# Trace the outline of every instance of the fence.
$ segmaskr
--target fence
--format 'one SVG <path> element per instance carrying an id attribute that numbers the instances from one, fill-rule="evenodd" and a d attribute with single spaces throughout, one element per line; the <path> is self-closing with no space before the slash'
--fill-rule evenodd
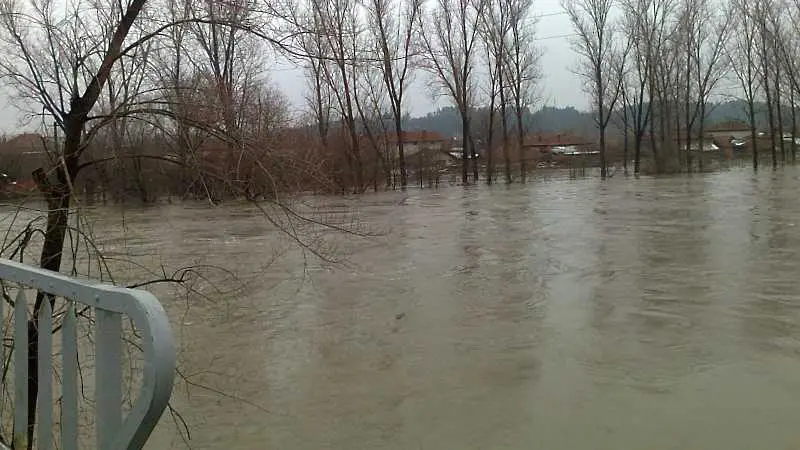
<path id="1" fill-rule="evenodd" d="M 13 377 L 13 438 L 9 445 L 16 450 L 27 448 L 29 427 L 29 383 L 37 380 L 38 390 L 34 439 L 37 449 L 48 450 L 54 448 L 56 438 L 60 440 L 59 449 L 76 450 L 79 446 L 78 420 L 79 382 L 78 349 L 78 315 L 93 317 L 94 337 L 94 421 L 97 449 L 105 450 L 141 449 L 154 429 L 170 398 L 174 379 L 176 356 L 171 330 L 165 311 L 155 297 L 146 291 L 96 284 L 0 258 L 0 281 L 4 298 L 0 300 L 0 318 L 7 318 L 3 308 L 10 306 L 13 310 L 7 320 L 0 320 L 0 336 L 6 337 L 0 348 L 0 373 Z M 130 319 L 140 339 L 142 366 L 140 389 L 128 413 L 123 415 L 123 318 Z M 54 338 L 60 334 L 60 377 L 54 377 Z M 60 380 L 60 417 L 54 419 L 54 379 Z M 31 309 L 31 292 L 37 292 L 38 308 Z M 32 378 L 28 367 L 37 367 L 37 376 Z M 13 338 L 13 347 L 8 345 L 7 330 Z M 29 358 L 35 355 L 38 363 L 31 366 Z M 18 289 L 14 299 L 8 293 L 10 289 Z M 36 342 L 28 342 L 31 336 L 36 336 Z M 6 358 L 7 346 L 13 352 Z M 53 305 L 59 305 L 55 315 Z M 60 436 L 55 438 L 56 427 Z"/>

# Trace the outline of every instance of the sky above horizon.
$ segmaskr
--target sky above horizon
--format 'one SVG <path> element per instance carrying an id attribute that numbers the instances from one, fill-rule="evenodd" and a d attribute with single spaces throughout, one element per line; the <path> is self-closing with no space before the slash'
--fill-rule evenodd
<path id="1" fill-rule="evenodd" d="M 573 35 L 572 26 L 559 0 L 534 0 L 534 16 L 538 17 L 537 32 L 537 44 L 542 48 L 541 67 L 543 78 L 540 85 L 542 100 L 538 106 L 575 107 L 582 110 L 588 109 L 589 98 L 582 89 L 582 79 L 572 71 L 578 62 L 578 57 L 571 47 L 570 40 Z M 445 96 L 436 94 L 428 85 L 431 75 L 418 70 L 407 93 L 405 108 L 411 116 L 422 116 L 439 108 L 453 104 Z M 272 82 L 283 90 L 298 111 L 305 108 L 306 83 L 300 70 L 285 62 L 279 62 L 268 72 Z"/>
<path id="2" fill-rule="evenodd" d="M 583 91 L 581 78 L 572 72 L 578 60 L 576 53 L 571 49 L 570 40 L 572 33 L 571 25 L 558 0 L 534 0 L 534 15 L 538 17 L 537 32 L 537 44 L 542 48 L 541 67 L 543 78 L 540 85 L 542 100 L 538 106 L 573 106 L 579 109 L 587 109 L 589 99 Z M 299 113 L 306 109 L 304 97 L 307 87 L 302 71 L 285 61 L 278 60 L 268 68 L 268 76 L 275 85 L 283 91 L 290 101 L 295 113 Z M 421 116 L 452 103 L 444 96 L 437 96 L 428 85 L 430 78 L 429 74 L 418 71 L 408 91 L 406 111 L 413 116 Z M 9 100 L 9 88 L 0 85 L 0 95 L 6 106 L 0 109 L 0 131 L 12 134 L 33 129 L 36 124 L 20 126 L 22 114 Z"/>

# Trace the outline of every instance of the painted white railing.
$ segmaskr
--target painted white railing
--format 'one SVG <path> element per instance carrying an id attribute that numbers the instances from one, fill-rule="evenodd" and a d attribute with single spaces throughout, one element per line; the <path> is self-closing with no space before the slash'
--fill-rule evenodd
<path id="1" fill-rule="evenodd" d="M 94 310 L 95 344 L 95 418 L 96 448 L 103 450 L 142 449 L 166 407 L 172 392 L 176 360 L 175 349 L 166 313 L 156 298 L 146 291 L 96 284 L 0 258 L 0 280 L 6 290 L 10 287 L 18 288 L 10 321 L 14 343 L 12 359 L 14 384 L 13 449 L 18 450 L 27 448 L 28 418 L 28 334 L 29 306 L 24 289 L 43 291 L 67 303 L 60 327 L 61 347 L 60 393 L 60 450 L 78 450 L 79 380 L 77 322 L 76 312 L 88 307 Z M 49 450 L 54 448 L 53 355 L 54 320 L 49 301 L 44 301 L 39 311 L 38 332 L 38 394 L 35 443 L 37 449 Z M 123 419 L 123 379 L 122 366 L 123 344 L 123 316 L 131 319 L 139 337 L 144 364 L 138 398 Z M 0 344 L 0 373 L 4 373 L 5 349 Z M 3 308 L 6 301 L 0 298 L 0 318 L 4 318 Z M 4 321 L 0 320 L 0 336 L 5 336 Z"/>

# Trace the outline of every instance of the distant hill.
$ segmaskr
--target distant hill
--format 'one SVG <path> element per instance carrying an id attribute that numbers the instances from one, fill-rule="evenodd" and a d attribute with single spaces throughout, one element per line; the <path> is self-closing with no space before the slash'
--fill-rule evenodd
<path id="1" fill-rule="evenodd" d="M 555 107 L 546 107 L 532 113 L 528 111 L 523 115 L 523 122 L 530 133 L 541 132 L 570 131 L 580 134 L 590 133 L 594 126 L 594 119 L 591 114 L 579 111 L 572 107 L 559 108 Z M 434 131 L 447 136 L 458 137 L 461 132 L 461 120 L 457 109 L 450 107 L 445 107 L 421 117 L 406 117 L 404 127 L 409 130 L 425 130 Z M 475 117 L 485 114 L 485 110 L 475 110 Z"/>
<path id="2" fill-rule="evenodd" d="M 569 132 L 581 135 L 591 135 L 596 128 L 593 114 L 578 110 L 573 107 L 544 107 L 532 113 L 527 112 L 523 120 L 529 133 L 536 133 Z M 459 137 L 461 130 L 460 118 L 457 110 L 452 107 L 445 107 L 421 117 L 405 117 L 404 126 L 407 130 L 419 131 L 424 130 L 434 131 L 447 136 Z M 728 102 L 713 103 L 708 106 L 708 126 L 716 123 L 732 121 L 748 121 L 746 102 L 739 100 L 726 101 Z M 761 103 L 757 105 L 756 121 L 759 127 L 764 127 L 768 121 L 767 115 L 765 111 L 765 104 Z M 790 123 L 790 110 L 787 108 L 784 114 L 784 123 Z M 479 116 L 483 111 L 477 110 L 474 115 Z"/>

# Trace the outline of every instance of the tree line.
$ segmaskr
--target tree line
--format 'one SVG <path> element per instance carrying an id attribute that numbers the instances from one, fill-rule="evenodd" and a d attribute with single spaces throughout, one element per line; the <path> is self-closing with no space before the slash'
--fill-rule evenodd
<path id="1" fill-rule="evenodd" d="M 0 15 L 4 53 L 0 63 L 4 81 L 14 88 L 15 101 L 49 134 L 48 152 L 56 162 L 62 152 L 69 171 L 97 181 L 123 175 L 141 177 L 139 167 L 159 168 L 193 195 L 258 194 L 302 188 L 358 192 L 379 184 L 404 187 L 409 183 L 403 135 L 409 85 L 415 78 L 424 80 L 432 95 L 445 96 L 460 114 L 464 182 L 468 180 L 469 162 L 474 160 L 476 138 L 501 148 L 506 162 L 525 131 L 522 118 L 535 103 L 540 71 L 532 0 L 301 0 L 285 2 L 188 0 L 143 1 L 130 24 L 125 21 L 137 2 L 119 5 L 104 1 L 56 3 L 51 0 L 3 1 Z M 288 59 L 305 73 L 306 109 L 298 118 L 284 94 L 271 86 L 268 67 L 279 57 Z M 476 118 L 470 112 L 480 106 L 485 111 Z M 211 165 L 203 155 L 218 154 Z"/>
<path id="2" fill-rule="evenodd" d="M 51 134 L 47 148 L 50 161 L 70 163 L 74 172 L 86 174 L 74 185 L 87 190 L 107 190 L 114 179 L 143 200 L 164 193 L 214 198 L 242 194 L 253 197 L 294 190 L 349 192 L 408 185 L 406 146 L 408 88 L 415 79 L 425 82 L 432 95 L 446 96 L 456 114 L 460 138 L 462 183 L 478 179 L 481 166 L 489 183 L 500 164 L 506 183 L 527 173 L 524 137 L 533 128 L 531 113 L 540 99 L 542 73 L 533 0 L 304 0 L 264 3 L 259 0 L 163 0 L 143 2 L 134 20 L 122 30 L 130 4 L 109 6 L 98 0 L 56 6 L 52 0 L 5 1 L 0 12 L 4 53 L 0 67 L 21 106 Z M 643 154 L 651 156 L 656 171 L 695 170 L 704 160 L 694 161 L 692 148 L 703 147 L 713 98 L 734 91 L 746 103 L 754 165 L 759 163 L 758 129 L 759 104 L 765 104 L 770 142 L 766 149 L 774 164 L 794 156 L 795 140 L 782 138 L 796 129 L 797 58 L 791 52 L 796 33 L 798 5 L 782 0 L 564 0 L 563 5 L 574 31 L 573 43 L 586 92 L 590 94 L 603 175 L 607 172 L 608 130 L 622 131 L 623 164 L 639 173 Z M 281 56 L 303 70 L 307 105 L 301 117 L 293 113 L 285 95 L 270 84 L 268 66 Z"/>
<path id="3" fill-rule="evenodd" d="M 592 98 L 593 112 L 599 136 L 602 176 L 606 175 L 606 132 L 613 122 L 618 123 L 624 133 L 624 161 L 627 170 L 630 149 L 633 154 L 634 172 L 639 173 L 643 147 L 649 148 L 656 171 L 665 172 L 702 170 L 703 158 L 694 159 L 692 148 L 702 148 L 707 139 L 706 132 L 712 98 L 736 97 L 744 103 L 753 168 L 758 168 L 760 150 L 766 150 L 773 166 L 781 162 L 794 161 L 796 154 L 796 99 L 798 91 L 798 55 L 795 51 L 800 23 L 800 5 L 794 0 L 565 0 L 564 5 L 576 35 L 572 45 L 581 57 L 578 72 L 583 76 L 586 91 Z M 766 123 L 761 133 L 759 116 L 766 114 Z"/>

